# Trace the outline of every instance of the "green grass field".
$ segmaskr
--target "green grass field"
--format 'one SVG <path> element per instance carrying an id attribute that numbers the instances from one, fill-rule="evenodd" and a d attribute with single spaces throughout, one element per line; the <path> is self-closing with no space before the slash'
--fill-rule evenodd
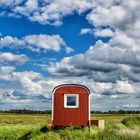
<path id="1" fill-rule="evenodd" d="M 93 125 L 90 129 L 90 133 L 88 127 L 76 129 L 71 127 L 72 128 L 68 128 L 56 130 L 52 130 L 48 129 L 47 125 L 51 117 L 50 115 L 32 115 L 4 114 L 0 114 L 0 140 L 140 140 L 140 133 L 139 135 L 140 129 L 140 115 L 131 114 L 117 115 L 92 115 L 91 118 L 94 119 L 104 119 L 105 121 L 105 129 L 103 130 L 100 129 L 94 126 Z"/>

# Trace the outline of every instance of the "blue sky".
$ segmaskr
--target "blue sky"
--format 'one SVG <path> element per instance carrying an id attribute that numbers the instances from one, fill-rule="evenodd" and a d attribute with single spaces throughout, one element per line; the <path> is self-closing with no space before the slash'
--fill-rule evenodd
<path id="1" fill-rule="evenodd" d="M 31 109 L 42 110 L 51 108 L 51 93 L 54 87 L 60 84 L 72 83 L 85 85 L 91 90 L 91 110 L 105 110 L 132 109 L 139 110 L 140 108 L 139 100 L 140 94 L 140 51 L 139 47 L 140 29 L 140 9 L 139 11 L 140 2 L 137 0 L 127 2 L 124 0 L 108 0 L 105 4 L 103 0 L 98 1 L 94 0 L 68 0 L 24 0 L 20 1 L 8 0 L 1 0 L 0 3 L 0 109 L 20 109 L 24 108 Z"/>

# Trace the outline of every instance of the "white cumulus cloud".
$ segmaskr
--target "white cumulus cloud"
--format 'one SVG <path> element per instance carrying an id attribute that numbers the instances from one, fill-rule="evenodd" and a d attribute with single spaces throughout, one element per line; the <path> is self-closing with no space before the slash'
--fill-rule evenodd
<path id="1" fill-rule="evenodd" d="M 4 6 L 7 8 L 9 8 L 9 10 L 7 11 L 3 8 L 1 15 L 6 16 L 12 16 L 16 17 L 17 15 L 20 16 L 24 16 L 30 20 L 30 21 L 34 21 L 39 23 L 42 24 L 49 24 L 58 26 L 62 24 L 61 20 L 62 18 L 75 12 L 76 12 L 79 14 L 89 9 L 94 5 L 94 1 L 84 0 L 74 0 L 76 1 L 70 0 L 47 0 L 49 1 L 43 0 L 25 0 L 22 4 L 23 0 L 1 0 L 0 3 L 0 7 Z"/>
<path id="2" fill-rule="evenodd" d="M 52 50 L 58 52 L 60 51 L 63 46 L 68 54 L 69 53 L 74 50 L 73 49 L 67 46 L 63 39 L 58 35 L 51 35 L 41 34 L 39 35 L 28 35 L 24 37 L 20 38 L 8 36 L 2 37 L 0 39 L 0 46 L 1 48 L 5 47 L 9 47 L 10 46 L 12 48 L 19 47 L 17 48 L 23 47 L 27 48 L 33 51 L 39 51 L 40 49 L 47 50 Z"/>
<path id="3" fill-rule="evenodd" d="M 13 54 L 9 52 L 3 52 L 5 53 L 0 53 L 0 63 L 16 62 L 14 63 L 21 65 L 28 61 L 28 57 L 26 55 L 22 54 L 16 55 L 18 54 Z"/>

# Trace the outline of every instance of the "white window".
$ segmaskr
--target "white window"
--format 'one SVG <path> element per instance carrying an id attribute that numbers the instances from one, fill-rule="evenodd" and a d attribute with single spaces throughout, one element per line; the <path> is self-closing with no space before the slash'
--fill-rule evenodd
<path id="1" fill-rule="evenodd" d="M 79 106 L 79 95 L 77 94 L 64 94 L 64 108 L 78 108 Z"/>

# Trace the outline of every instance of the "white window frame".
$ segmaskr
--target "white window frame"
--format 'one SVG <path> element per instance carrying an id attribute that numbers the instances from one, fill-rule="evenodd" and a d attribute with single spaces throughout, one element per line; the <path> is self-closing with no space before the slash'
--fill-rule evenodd
<path id="1" fill-rule="evenodd" d="M 64 108 L 79 108 L 79 94 L 64 94 Z M 67 105 L 67 97 L 76 97 L 76 105 L 75 106 L 71 106 Z"/>

